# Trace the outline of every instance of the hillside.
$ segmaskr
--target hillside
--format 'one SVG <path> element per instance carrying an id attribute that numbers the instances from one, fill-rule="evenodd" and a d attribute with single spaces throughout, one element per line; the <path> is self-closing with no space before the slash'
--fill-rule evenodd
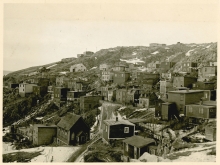
<path id="1" fill-rule="evenodd" d="M 54 74 L 56 75 L 60 73 L 61 74 L 68 72 L 71 65 L 79 63 L 83 63 L 87 68 L 88 70 L 94 67 L 98 67 L 101 63 L 107 63 L 112 65 L 120 61 L 124 61 L 128 63 L 138 63 L 145 67 L 150 63 L 156 61 L 162 62 L 163 61 L 168 61 L 177 62 L 174 72 L 178 68 L 179 64 L 184 61 L 188 61 L 197 62 L 199 65 L 204 64 L 210 61 L 217 61 L 217 43 L 213 43 L 197 44 L 191 43 L 193 44 L 179 44 L 169 45 L 165 47 L 154 47 L 138 46 L 122 47 L 118 47 L 106 49 L 102 49 L 98 51 L 92 55 L 88 57 L 82 57 L 71 60 L 67 62 L 61 61 L 41 66 L 36 66 L 25 69 L 19 70 L 8 74 L 7 76 L 19 77 L 33 73 L 38 71 L 42 67 L 49 68 L 48 75 Z"/>

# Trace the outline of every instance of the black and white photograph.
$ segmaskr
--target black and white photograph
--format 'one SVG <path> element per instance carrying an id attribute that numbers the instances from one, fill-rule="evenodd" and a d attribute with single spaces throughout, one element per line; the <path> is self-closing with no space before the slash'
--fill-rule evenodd
<path id="1" fill-rule="evenodd" d="M 19 0 L 9 1 L 3 0 L 2 7 L 2 53 L 2 79 L 2 163 L 56 163 L 77 162 L 84 163 L 105 162 L 109 163 L 158 162 L 217 162 L 216 152 L 217 134 L 217 51 L 219 23 L 219 0 L 118 0 L 91 0 L 74 1 L 64 0 Z"/>

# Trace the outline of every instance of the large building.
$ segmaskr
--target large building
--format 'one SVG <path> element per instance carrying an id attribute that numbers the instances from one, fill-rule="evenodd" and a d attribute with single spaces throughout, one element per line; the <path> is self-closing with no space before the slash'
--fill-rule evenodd
<path id="1" fill-rule="evenodd" d="M 108 70 L 103 70 L 102 73 L 101 77 L 102 81 L 107 81 L 108 83 L 108 81 L 112 82 L 113 81 L 113 77 L 114 73 L 112 71 Z"/>
<path id="2" fill-rule="evenodd" d="M 47 94 L 47 89 L 48 91 L 47 87 L 48 88 L 47 86 L 33 86 L 33 92 L 34 94 L 39 96 L 43 96 Z"/>
<path id="3" fill-rule="evenodd" d="M 193 104 L 200 101 L 200 100 L 204 95 L 204 91 L 202 90 L 179 90 L 175 91 L 169 91 L 168 94 L 168 102 L 174 102 L 176 105 L 177 109 L 180 115 L 181 114 L 185 114 L 185 106 L 189 104 Z"/>
<path id="4" fill-rule="evenodd" d="M 179 77 L 174 77 L 173 80 L 173 87 L 183 87 L 192 88 L 192 84 L 196 82 L 197 80 L 198 79 L 194 77 L 190 77 L 178 76 Z"/>
<path id="5" fill-rule="evenodd" d="M 198 81 L 205 81 L 203 80 L 209 81 L 212 77 L 217 76 L 217 66 L 205 66 L 201 68 L 199 68 L 198 73 Z"/>

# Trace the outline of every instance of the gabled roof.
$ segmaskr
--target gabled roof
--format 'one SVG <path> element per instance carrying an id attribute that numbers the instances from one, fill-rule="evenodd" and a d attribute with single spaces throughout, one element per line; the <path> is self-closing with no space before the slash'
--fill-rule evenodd
<path id="1" fill-rule="evenodd" d="M 70 113 L 68 113 L 63 117 L 62 117 L 58 124 L 57 125 L 57 126 L 62 128 L 66 130 L 70 130 L 73 125 L 81 118 L 81 116 Z"/>
<path id="2" fill-rule="evenodd" d="M 152 143 L 155 143 L 155 140 L 150 138 L 145 138 L 141 136 L 134 136 L 130 137 L 124 140 L 123 142 L 127 143 L 128 144 L 139 148 L 144 147 Z"/>
<path id="3" fill-rule="evenodd" d="M 134 126 L 135 125 L 127 120 L 117 120 L 119 121 L 113 120 L 104 120 L 103 122 L 107 124 L 108 125 L 118 125 L 122 124 L 126 125 L 130 125 Z"/>

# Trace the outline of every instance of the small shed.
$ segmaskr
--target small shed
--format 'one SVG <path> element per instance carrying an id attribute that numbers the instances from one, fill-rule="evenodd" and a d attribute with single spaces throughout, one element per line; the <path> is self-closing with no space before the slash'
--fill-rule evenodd
<path id="1" fill-rule="evenodd" d="M 176 114 L 177 112 L 175 103 L 165 102 L 167 103 L 162 103 L 162 105 L 161 116 L 162 120 L 170 120 L 172 119 L 174 115 L 178 115 Z"/>
<path id="2" fill-rule="evenodd" d="M 205 138 L 208 140 L 212 141 L 216 141 L 216 121 L 212 122 L 211 122 L 206 125 L 205 130 Z"/>

